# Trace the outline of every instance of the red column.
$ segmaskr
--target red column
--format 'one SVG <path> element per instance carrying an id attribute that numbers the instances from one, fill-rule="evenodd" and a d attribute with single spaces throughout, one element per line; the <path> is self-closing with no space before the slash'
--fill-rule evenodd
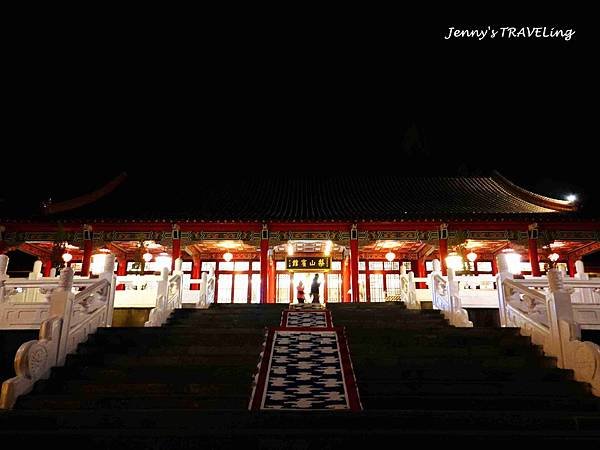
<path id="1" fill-rule="evenodd" d="M 567 261 L 568 265 L 568 272 L 569 277 L 573 278 L 575 276 L 576 272 L 575 261 L 576 263 L 576 258 L 572 256 L 569 256 Z"/>
<path id="2" fill-rule="evenodd" d="M 84 240 L 83 256 L 82 265 L 81 276 L 89 276 L 90 272 L 91 259 L 93 250 L 93 243 L 91 239 L 87 240 Z"/>
<path id="3" fill-rule="evenodd" d="M 446 262 L 446 258 L 448 254 L 448 248 L 447 239 L 440 239 L 439 242 L 439 253 L 442 271 L 442 274 L 445 275 L 447 274 Z"/>
<path id="4" fill-rule="evenodd" d="M 426 275 L 425 258 L 424 257 L 420 258 L 416 261 L 416 277 L 418 278 L 422 278 L 426 277 Z M 419 289 L 422 289 L 426 287 L 425 283 L 421 282 L 419 282 L 416 287 Z"/>
<path id="5" fill-rule="evenodd" d="M 43 276 L 45 277 L 49 277 L 52 267 L 52 263 L 51 259 L 47 259 L 43 261 Z"/>
<path id="6" fill-rule="evenodd" d="M 269 261 L 268 287 L 268 298 L 270 303 L 277 303 L 276 282 L 276 261 L 271 257 Z"/>
<path id="7" fill-rule="evenodd" d="M 126 257 L 125 257 L 118 258 L 117 276 L 123 276 L 127 275 L 127 261 Z M 118 284 L 116 288 L 118 290 L 125 290 L 125 285 L 123 284 Z"/>
<path id="8" fill-rule="evenodd" d="M 448 254 L 448 235 L 447 224 L 440 224 L 439 235 L 439 254 L 442 272 L 442 275 L 447 275 L 446 258 Z"/>
<path id="9" fill-rule="evenodd" d="M 528 251 L 529 255 L 529 259 L 531 266 L 532 272 L 531 270 L 532 275 L 537 277 L 541 275 L 539 267 L 539 260 L 537 248 L 538 240 L 538 231 L 537 224 L 531 224 L 528 228 L 529 246 Z"/>
<path id="10" fill-rule="evenodd" d="M 492 269 L 492 273 L 493 275 L 497 275 L 498 271 L 497 256 L 497 254 L 493 254 L 492 260 L 491 263 Z"/>
<path id="11" fill-rule="evenodd" d="M 261 288 L 260 303 L 266 303 L 269 301 L 268 290 L 268 284 L 269 260 L 268 256 L 269 244 L 268 236 L 265 240 L 265 238 L 261 239 L 260 249 L 261 253 L 260 255 L 261 271 Z"/>
<path id="12" fill-rule="evenodd" d="M 348 292 L 350 288 L 350 262 L 347 256 L 343 259 L 342 266 L 342 302 L 350 302 L 351 300 L 350 296 Z"/>
<path id="13" fill-rule="evenodd" d="M 193 256 L 192 271 L 191 278 L 194 279 L 200 279 L 201 277 L 201 267 L 202 263 L 200 257 L 196 255 Z M 190 289 L 191 290 L 199 290 L 199 284 L 191 284 Z"/>
<path id="14" fill-rule="evenodd" d="M 176 259 L 181 257 L 181 248 L 180 231 L 178 225 L 173 225 L 172 236 L 172 266 L 171 270 L 175 270 L 175 263 Z"/>
<path id="15" fill-rule="evenodd" d="M 350 262 L 351 282 L 352 298 L 352 302 L 359 302 L 360 298 L 358 268 L 358 239 L 351 239 L 350 244 Z"/>

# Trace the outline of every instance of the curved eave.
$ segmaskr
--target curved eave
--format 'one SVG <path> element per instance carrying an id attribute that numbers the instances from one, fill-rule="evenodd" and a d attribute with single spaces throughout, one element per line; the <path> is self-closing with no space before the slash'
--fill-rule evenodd
<path id="1" fill-rule="evenodd" d="M 504 189 L 513 195 L 535 205 L 553 210 L 559 212 L 574 212 L 578 210 L 578 208 L 576 204 L 566 201 L 547 197 L 534 193 L 515 184 L 503 176 L 497 171 L 493 171 L 492 179 Z"/>

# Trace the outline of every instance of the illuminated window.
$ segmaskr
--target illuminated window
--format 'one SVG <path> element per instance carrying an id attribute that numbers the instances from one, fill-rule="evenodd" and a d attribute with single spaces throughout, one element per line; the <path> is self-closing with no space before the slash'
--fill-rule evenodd
<path id="1" fill-rule="evenodd" d="M 327 274 L 327 290 L 328 302 L 340 302 L 341 300 L 342 279 L 340 274 Z"/>
<path id="2" fill-rule="evenodd" d="M 277 303 L 289 303 L 290 299 L 290 276 L 287 272 L 286 274 L 278 274 L 276 278 L 277 285 L 276 287 L 277 297 L 276 299 Z"/>
<path id="3" fill-rule="evenodd" d="M 260 303 L 260 295 L 261 275 L 259 274 L 252 274 L 251 283 L 252 283 L 251 290 L 251 302 L 254 303 Z"/>
<path id="4" fill-rule="evenodd" d="M 366 274 L 359 274 L 359 301 L 366 301 Z"/>
<path id="5" fill-rule="evenodd" d="M 233 299 L 234 303 L 247 303 L 248 291 L 248 274 L 236 274 L 234 280 L 234 297 Z"/>
<path id="6" fill-rule="evenodd" d="M 359 271 L 364 271 L 366 270 L 366 266 L 365 261 L 359 261 L 358 264 Z"/>
<path id="7" fill-rule="evenodd" d="M 225 261 L 221 261 L 223 262 L 219 262 L 219 271 L 233 271 L 234 267 L 234 262 L 232 261 L 227 262 Z"/>
<path id="8" fill-rule="evenodd" d="M 234 268 L 235 271 L 248 271 L 249 269 L 249 262 L 247 261 L 235 261 Z"/>
<path id="9" fill-rule="evenodd" d="M 382 271 L 383 269 L 383 262 L 381 261 L 369 261 L 369 269 L 372 271 Z"/>
<path id="10" fill-rule="evenodd" d="M 390 271 L 394 270 L 399 271 L 399 263 L 398 261 L 394 261 L 390 262 L 388 261 L 386 261 L 382 264 L 384 264 L 384 270 L 389 271 Z"/>
<path id="11" fill-rule="evenodd" d="M 383 274 L 370 274 L 370 302 L 381 302 L 385 301 L 385 297 L 383 291 Z"/>
<path id="12" fill-rule="evenodd" d="M 213 262 L 208 262 L 202 261 L 201 270 L 201 271 L 205 272 L 209 272 L 212 269 L 214 272 L 216 269 L 216 262 L 212 261 Z"/>
<path id="13" fill-rule="evenodd" d="M 387 294 L 390 295 L 399 295 L 400 293 L 400 275 L 398 274 L 388 274 L 390 273 L 386 274 L 386 282 Z"/>
<path id="14" fill-rule="evenodd" d="M 480 261 L 478 262 L 477 263 L 477 271 L 480 272 L 492 272 L 492 263 L 487 261 Z"/>
<path id="15" fill-rule="evenodd" d="M 232 274 L 219 274 L 218 281 L 218 303 L 231 303 L 232 283 Z"/>
<path id="16" fill-rule="evenodd" d="M 331 264 L 331 269 L 334 270 L 340 270 L 342 269 L 341 265 L 341 261 L 332 261 Z"/>
<path id="17" fill-rule="evenodd" d="M 433 261 L 426 261 L 425 263 L 426 271 L 429 272 L 433 271 Z"/>
<path id="18" fill-rule="evenodd" d="M 260 271 L 261 269 L 261 265 L 260 261 L 253 261 L 252 264 L 252 271 Z"/>
<path id="19" fill-rule="evenodd" d="M 183 261 L 182 264 L 182 268 L 181 270 L 185 272 L 188 271 L 186 272 L 192 271 L 192 262 L 190 261 Z"/>
<path id="20" fill-rule="evenodd" d="M 276 261 L 276 270 L 282 270 L 280 271 L 286 270 L 286 262 L 284 261 Z"/>

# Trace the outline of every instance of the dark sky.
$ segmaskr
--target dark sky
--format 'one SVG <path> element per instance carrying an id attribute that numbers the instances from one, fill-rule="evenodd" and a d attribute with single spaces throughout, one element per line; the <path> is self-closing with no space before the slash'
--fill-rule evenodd
<path id="1" fill-rule="evenodd" d="M 218 181 L 236 176 L 262 177 L 274 174 L 325 175 L 332 173 L 465 174 L 486 174 L 494 168 L 518 183 L 547 195 L 561 195 L 571 190 L 583 194 L 587 204 L 597 206 L 600 195 L 593 160 L 597 145 L 593 109 L 598 91 L 591 80 L 598 75 L 589 56 L 591 31 L 565 14 L 558 20 L 508 20 L 493 22 L 474 22 L 463 19 L 436 24 L 397 19 L 384 11 L 351 20 L 314 17 L 307 21 L 245 24 L 224 17 L 208 26 L 206 17 L 194 27 L 123 22 L 106 25 L 83 23 L 75 29 L 57 29 L 38 40 L 24 32 L 8 67 L 12 89 L 1 162 L 38 163 L 26 175 L 14 168 L 0 182 L 0 198 L 69 196 L 65 173 L 78 184 L 77 194 L 97 187 L 122 170 L 148 174 L 148 184 L 139 189 L 158 195 L 150 180 L 159 179 L 163 186 L 204 177 Z M 445 40 L 449 26 L 482 29 L 486 26 L 541 26 L 577 30 L 573 39 Z"/>

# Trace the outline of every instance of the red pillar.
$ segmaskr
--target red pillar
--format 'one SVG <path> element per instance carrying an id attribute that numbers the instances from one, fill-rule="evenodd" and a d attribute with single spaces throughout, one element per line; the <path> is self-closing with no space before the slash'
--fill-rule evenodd
<path id="1" fill-rule="evenodd" d="M 192 271 L 191 278 L 194 279 L 200 279 L 201 277 L 201 267 L 202 263 L 200 257 L 196 255 L 193 256 Z M 199 290 L 199 284 L 191 284 L 190 289 L 191 290 Z"/>
<path id="2" fill-rule="evenodd" d="M 416 262 L 416 277 L 419 278 L 425 278 L 426 276 L 425 258 L 423 257 L 419 258 Z M 421 282 L 419 282 L 416 287 L 419 289 L 426 288 L 425 283 Z"/>
<path id="3" fill-rule="evenodd" d="M 350 260 L 351 282 L 352 298 L 352 302 L 359 302 L 360 298 L 358 266 L 358 239 L 351 239 L 350 244 Z"/>
<path id="4" fill-rule="evenodd" d="M 568 265 L 568 272 L 569 277 L 573 278 L 575 276 L 576 272 L 575 261 L 576 263 L 576 258 L 572 256 L 569 256 L 567 261 Z"/>
<path id="5" fill-rule="evenodd" d="M 268 284 L 269 276 L 268 278 L 269 266 L 269 259 L 268 255 L 269 245 L 268 234 L 267 237 L 261 239 L 260 249 L 261 277 L 261 288 L 260 303 L 266 303 L 269 301 L 268 290 Z"/>
<path id="6" fill-rule="evenodd" d="M 537 277 L 541 275 L 539 264 L 539 260 L 537 248 L 538 240 L 538 231 L 537 224 L 533 224 L 529 225 L 528 229 L 529 245 L 528 247 L 529 259 L 531 266 L 532 272 L 531 270 L 532 275 Z"/>
<path id="7" fill-rule="evenodd" d="M 497 275 L 498 271 L 497 256 L 497 254 L 493 254 L 492 260 L 491 263 L 492 269 L 492 273 L 493 275 Z"/>
<path id="8" fill-rule="evenodd" d="M 276 284 L 276 262 L 272 256 L 269 260 L 268 288 L 268 298 L 270 303 L 277 303 Z"/>
<path id="9" fill-rule="evenodd" d="M 351 298 L 348 292 L 350 288 L 350 264 L 349 257 L 345 256 L 343 260 L 342 265 L 342 302 L 350 302 Z"/>
<path id="10" fill-rule="evenodd" d="M 173 225 L 172 236 L 172 266 L 171 270 L 175 270 L 175 263 L 176 259 L 181 257 L 181 248 L 180 231 L 178 225 Z"/>
<path id="11" fill-rule="evenodd" d="M 89 276 L 90 272 L 91 259 L 93 250 L 93 243 L 91 239 L 89 240 L 84 240 L 83 256 L 82 265 L 81 276 Z"/>
<path id="12" fill-rule="evenodd" d="M 445 275 L 447 274 L 446 262 L 446 258 L 448 254 L 448 248 L 447 239 L 440 239 L 439 242 L 439 253 L 441 266 L 442 270 L 442 274 Z"/>
<path id="13" fill-rule="evenodd" d="M 52 267 L 52 263 L 51 259 L 47 259 L 43 260 L 43 276 L 45 277 L 49 277 Z"/>
<path id="14" fill-rule="evenodd" d="M 117 276 L 123 276 L 127 275 L 127 261 L 126 257 L 125 257 L 118 258 Z M 125 290 L 125 285 L 123 284 L 118 284 L 116 288 L 118 290 Z"/>

